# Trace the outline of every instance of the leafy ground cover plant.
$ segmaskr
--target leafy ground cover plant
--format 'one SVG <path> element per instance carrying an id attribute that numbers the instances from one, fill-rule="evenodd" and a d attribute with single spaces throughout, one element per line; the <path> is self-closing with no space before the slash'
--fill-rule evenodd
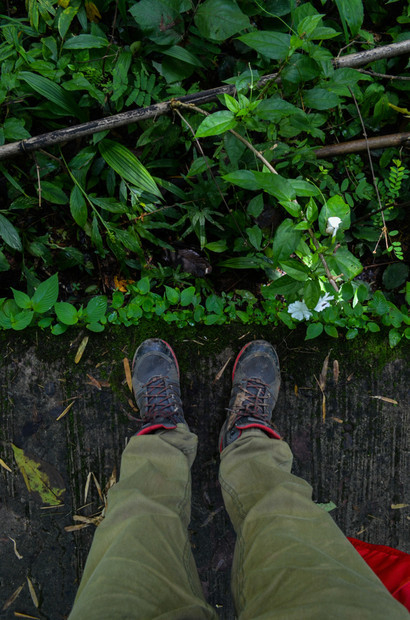
<path id="1" fill-rule="evenodd" d="M 147 316 L 181 325 L 232 321 L 284 323 L 290 328 L 305 321 L 307 340 L 324 333 L 336 338 L 342 329 L 347 338 L 388 326 L 391 347 L 410 332 L 406 303 L 410 295 L 405 258 L 410 233 L 405 218 L 410 186 L 405 147 L 349 154 L 342 158 L 322 159 L 315 154 L 321 145 L 409 129 L 407 103 L 410 81 L 407 56 L 378 59 L 362 69 L 337 66 L 337 56 L 409 39 L 409 12 L 400 2 L 381 3 L 343 0 L 314 2 L 235 0 L 157 0 L 84 2 L 80 0 L 28 0 L 24 11 L 3 3 L 1 16 L 0 143 L 6 143 L 227 83 L 235 86 L 235 95 L 223 94 L 214 102 L 196 106 L 173 101 L 173 114 L 135 123 L 109 134 L 105 131 L 1 163 L 3 191 L 0 218 L 0 284 L 1 290 L 0 327 L 20 329 L 36 324 L 60 334 L 71 325 L 81 324 L 99 332 L 109 323 L 130 325 Z M 275 73 L 277 77 L 261 84 L 261 76 Z"/>

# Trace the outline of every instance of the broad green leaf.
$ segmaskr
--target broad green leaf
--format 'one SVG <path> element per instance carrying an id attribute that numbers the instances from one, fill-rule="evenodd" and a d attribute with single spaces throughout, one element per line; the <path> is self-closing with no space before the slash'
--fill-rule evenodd
<path id="1" fill-rule="evenodd" d="M 287 260 L 283 260 L 279 262 L 281 268 L 285 273 L 289 275 L 296 280 L 302 281 L 302 282 L 307 280 L 309 275 L 309 269 L 304 264 L 300 262 L 295 259 L 289 259 Z"/>
<path id="2" fill-rule="evenodd" d="M 226 240 L 222 239 L 221 240 L 213 242 L 211 242 L 205 245 L 205 248 L 213 252 L 220 253 L 226 251 L 227 247 L 227 245 Z"/>
<path id="3" fill-rule="evenodd" d="M 30 134 L 25 128 L 25 123 L 23 119 L 18 119 L 13 117 L 5 120 L 3 127 L 4 132 L 4 136 L 6 140 L 19 140 L 23 139 L 30 138 Z"/>
<path id="4" fill-rule="evenodd" d="M 302 236 L 302 231 L 295 230 L 294 224 L 291 219 L 287 218 L 280 224 L 275 233 L 272 246 L 273 252 L 273 259 L 275 267 L 280 261 L 289 259 L 291 254 L 296 250 Z"/>
<path id="5" fill-rule="evenodd" d="M 54 304 L 54 308 L 58 319 L 62 323 L 66 325 L 75 325 L 78 321 L 78 313 L 76 309 L 72 304 L 65 302 L 58 302 Z"/>
<path id="6" fill-rule="evenodd" d="M 63 480 L 61 476 L 54 467 L 38 458 L 29 456 L 24 451 L 13 444 L 11 444 L 17 465 L 22 475 L 28 491 L 42 503 L 51 506 L 56 506 L 61 504 L 65 490 Z"/>
<path id="7" fill-rule="evenodd" d="M 349 340 L 354 339 L 358 334 L 358 330 L 355 328 L 350 328 L 346 333 L 346 339 Z"/>
<path id="8" fill-rule="evenodd" d="M 241 41 L 253 49 L 254 49 L 268 58 L 278 60 L 284 59 L 288 56 L 290 49 L 290 35 L 282 33 L 276 32 L 258 30 L 238 37 Z"/>
<path id="9" fill-rule="evenodd" d="M 364 16 L 363 5 L 363 0 L 335 0 L 343 25 L 347 24 L 353 37 L 357 34 L 362 25 Z"/>
<path id="10" fill-rule="evenodd" d="M 32 321 L 33 315 L 34 317 L 34 312 L 26 309 L 18 313 L 13 317 L 11 319 L 11 326 L 13 330 L 19 331 L 24 329 L 29 326 Z"/>
<path id="11" fill-rule="evenodd" d="M 341 196 L 336 195 L 327 200 L 322 208 L 319 215 L 319 227 L 322 234 L 327 235 L 326 230 L 328 223 L 328 217 L 339 217 L 341 221 L 336 236 L 337 239 L 343 235 L 343 231 L 350 227 L 350 206 L 345 202 Z"/>
<path id="12" fill-rule="evenodd" d="M 80 8 L 79 4 L 76 5 L 78 6 L 70 5 L 61 12 L 58 18 L 58 22 L 57 22 L 59 33 L 61 38 L 64 39 L 66 35 L 72 21 L 75 16 Z"/>
<path id="13" fill-rule="evenodd" d="M 241 11 L 237 3 L 233 0 L 205 0 L 205 2 L 199 5 L 194 18 L 195 23 L 201 35 L 206 38 L 217 41 L 224 41 L 239 32 L 250 26 L 249 18 Z"/>
<path id="14" fill-rule="evenodd" d="M 255 190 L 259 189 L 260 185 L 255 178 L 255 172 L 248 170 L 237 170 L 227 174 L 222 177 L 227 182 L 237 185 L 242 188 L 251 190 Z"/>
<path id="15" fill-rule="evenodd" d="M 193 301 L 195 296 L 195 288 L 196 287 L 192 286 L 181 291 L 181 297 L 180 302 L 181 306 L 186 306 L 190 305 Z"/>
<path id="16" fill-rule="evenodd" d="M 180 298 L 180 295 L 178 291 L 166 285 L 165 286 L 165 290 L 166 296 L 169 302 L 174 305 L 178 303 Z"/>
<path id="17" fill-rule="evenodd" d="M 105 315 L 107 308 L 107 296 L 96 296 L 91 299 L 88 303 L 86 309 L 86 313 L 87 321 L 91 324 L 96 323 L 102 319 Z"/>
<path id="18" fill-rule="evenodd" d="M 338 338 L 338 332 L 336 328 L 332 325 L 325 325 L 325 327 L 324 328 L 326 333 L 330 336 L 334 338 Z"/>
<path id="19" fill-rule="evenodd" d="M 103 37 L 96 36 L 89 34 L 81 34 L 76 36 L 72 36 L 70 39 L 66 40 L 63 46 L 63 49 L 68 50 L 87 49 L 98 48 L 102 48 L 107 47 L 109 43 L 107 39 Z"/>
<path id="20" fill-rule="evenodd" d="M 83 229 L 87 221 L 88 213 L 87 209 L 87 205 L 83 194 L 77 185 L 75 185 L 72 190 L 70 196 L 70 211 L 73 218 L 76 223 Z"/>
<path id="21" fill-rule="evenodd" d="M 94 322 L 96 323 L 88 323 L 86 326 L 86 328 L 93 332 L 98 333 L 104 331 L 104 325 L 100 324 L 102 323 Z"/>
<path id="22" fill-rule="evenodd" d="M 349 280 L 359 275 L 363 269 L 362 265 L 358 259 L 345 247 L 341 246 L 332 256 L 325 257 L 329 266 L 334 272 L 339 274 L 341 273 Z"/>
<path id="23" fill-rule="evenodd" d="M 13 293 L 14 299 L 19 308 L 26 309 L 30 309 L 32 305 L 31 299 L 26 293 L 16 290 L 12 287 L 11 289 Z"/>
<path id="24" fill-rule="evenodd" d="M 316 305 L 319 300 L 320 295 L 321 291 L 320 286 L 317 280 L 309 280 L 306 284 L 304 288 L 304 300 L 309 309 L 313 309 Z"/>
<path id="25" fill-rule="evenodd" d="M 383 283 L 386 288 L 390 290 L 397 288 L 402 285 L 406 282 L 409 272 L 409 267 L 404 263 L 395 263 L 388 265 L 383 274 Z"/>
<path id="26" fill-rule="evenodd" d="M 136 287 L 137 285 L 138 290 L 142 295 L 146 295 L 150 290 L 151 285 L 150 284 L 150 279 L 146 276 L 145 276 L 138 281 Z"/>
<path id="27" fill-rule="evenodd" d="M 206 308 L 208 312 L 212 312 L 220 316 L 223 312 L 224 306 L 224 300 L 220 297 L 214 294 L 212 294 L 207 297 L 206 302 Z"/>
<path id="28" fill-rule="evenodd" d="M 306 333 L 305 340 L 308 340 L 313 339 L 319 336 L 323 331 L 323 324 L 321 323 L 312 323 L 308 325 Z"/>
<path id="29" fill-rule="evenodd" d="M 247 210 L 248 214 L 255 218 L 258 218 L 261 214 L 263 212 L 264 206 L 263 194 L 259 194 L 249 201 L 251 202 L 248 203 Z"/>
<path id="30" fill-rule="evenodd" d="M 327 110 L 336 107 L 341 101 L 338 95 L 325 89 L 318 87 L 303 92 L 303 97 L 304 105 L 310 108 L 318 110 Z"/>
<path id="31" fill-rule="evenodd" d="M 246 228 L 246 232 L 248 236 L 250 243 L 258 250 L 259 250 L 261 245 L 262 239 L 262 231 L 258 225 L 256 225 L 250 228 Z"/>
<path id="32" fill-rule="evenodd" d="M 47 78 L 28 71 L 22 71 L 18 73 L 18 77 L 26 82 L 37 93 L 58 106 L 63 111 L 70 115 L 81 116 L 80 111 L 74 97 L 64 90 L 61 86 Z"/>
<path id="33" fill-rule="evenodd" d="M 160 191 L 151 175 L 128 148 L 119 143 L 105 139 L 97 143 L 102 156 L 109 166 L 123 178 L 134 185 L 138 188 L 160 197 L 161 197 Z"/>
<path id="34" fill-rule="evenodd" d="M 267 286 L 262 286 L 262 294 L 265 299 L 274 299 L 276 295 L 282 295 L 287 296 L 296 293 L 298 293 L 303 286 L 301 282 L 295 280 L 287 275 L 285 275 L 277 279 Z"/>
<path id="35" fill-rule="evenodd" d="M 165 50 L 163 50 L 163 54 L 169 56 L 178 60 L 194 66 L 204 67 L 204 66 L 200 59 L 195 56 L 184 48 L 178 45 L 175 45 Z"/>
<path id="36" fill-rule="evenodd" d="M 216 112 L 206 117 L 201 123 L 197 130 L 195 137 L 198 138 L 219 135 L 230 129 L 233 129 L 237 124 L 234 113 L 228 110 Z"/>
<path id="37" fill-rule="evenodd" d="M 388 336 L 389 338 L 389 344 L 391 348 L 394 348 L 400 341 L 402 337 L 402 335 L 399 331 L 398 329 L 391 329 Z"/>
<path id="38" fill-rule="evenodd" d="M 32 298 L 32 307 L 35 312 L 42 313 L 47 312 L 55 303 L 57 301 L 59 288 L 58 279 L 58 275 L 55 274 L 43 282 L 38 285 Z"/>
<path id="39" fill-rule="evenodd" d="M 22 251 L 22 246 L 19 234 L 14 226 L 7 218 L 0 214 L 0 236 L 7 245 L 16 250 Z"/>
<path id="40" fill-rule="evenodd" d="M 60 186 L 54 183 L 47 181 L 41 181 L 41 187 L 42 197 L 49 202 L 53 204 L 66 205 L 69 201 L 67 196 Z"/>

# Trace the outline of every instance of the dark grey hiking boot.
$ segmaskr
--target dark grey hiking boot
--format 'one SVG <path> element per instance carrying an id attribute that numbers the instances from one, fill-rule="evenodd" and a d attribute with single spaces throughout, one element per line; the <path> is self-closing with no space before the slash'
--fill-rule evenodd
<path id="1" fill-rule="evenodd" d="M 161 429 L 171 430 L 176 428 L 177 423 L 186 423 L 183 412 L 180 394 L 179 371 L 177 359 L 174 352 L 168 343 L 160 339 L 147 339 L 138 347 L 134 356 L 132 370 L 132 381 L 137 405 L 140 411 L 141 419 L 145 423 L 137 435 L 149 434 Z"/>
<path id="2" fill-rule="evenodd" d="M 244 430 L 256 428 L 263 431 L 273 438 L 280 439 L 280 435 L 275 431 L 271 422 L 272 412 L 277 400 L 280 386 L 280 370 L 278 357 L 274 348 L 271 344 L 263 340 L 256 340 L 245 345 L 238 355 L 233 368 L 232 379 L 233 383 L 227 418 L 221 430 L 219 440 L 219 446 L 220 452 L 240 436 Z"/>

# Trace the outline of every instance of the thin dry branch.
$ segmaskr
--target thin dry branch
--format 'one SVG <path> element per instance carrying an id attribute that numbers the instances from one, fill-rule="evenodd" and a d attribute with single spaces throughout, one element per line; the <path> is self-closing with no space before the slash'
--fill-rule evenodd
<path id="1" fill-rule="evenodd" d="M 225 93 L 234 95 L 235 91 L 234 85 L 226 85 L 186 96 L 180 98 L 121 113 L 108 117 L 88 122 L 43 134 L 27 139 L 0 146 L 0 160 L 4 160 L 17 155 L 22 154 L 90 135 L 120 127 L 151 118 L 155 118 L 171 111 L 173 101 L 177 101 L 199 105 L 215 100 L 217 96 Z M 336 68 L 343 67 L 357 67 L 365 65 L 377 59 L 392 57 L 410 52 L 410 40 L 368 50 L 334 59 L 333 63 Z M 277 73 L 262 76 L 255 88 L 261 88 L 271 81 L 275 81 L 280 79 Z"/>
<path id="2" fill-rule="evenodd" d="M 355 140 L 343 143 L 325 146 L 315 150 L 315 153 L 318 158 L 323 158 L 360 152 L 368 149 L 377 149 L 398 146 L 403 146 L 410 142 L 410 132 L 403 132 L 401 133 L 391 134 L 387 135 Z"/>
<path id="3" fill-rule="evenodd" d="M 379 59 L 396 57 L 403 54 L 410 53 L 410 40 L 406 40 L 399 42 L 384 46 L 376 47 L 375 48 L 337 58 L 333 60 L 335 68 L 349 67 L 353 68 L 362 66 Z"/>

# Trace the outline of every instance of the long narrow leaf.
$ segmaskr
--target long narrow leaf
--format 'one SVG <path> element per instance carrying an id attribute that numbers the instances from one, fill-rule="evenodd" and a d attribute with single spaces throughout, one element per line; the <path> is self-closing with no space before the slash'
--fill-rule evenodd
<path id="1" fill-rule="evenodd" d="M 58 106 L 68 114 L 70 115 L 81 116 L 77 104 L 72 96 L 68 93 L 59 85 L 47 78 L 28 71 L 22 71 L 17 75 L 22 79 L 38 93 L 50 101 Z"/>
<path id="2" fill-rule="evenodd" d="M 143 165 L 139 161 L 135 155 L 126 147 L 120 144 L 110 140 L 103 140 L 98 145 L 101 154 L 109 166 L 123 178 L 140 189 L 155 195 L 161 197 L 160 191 L 153 178 Z"/>

